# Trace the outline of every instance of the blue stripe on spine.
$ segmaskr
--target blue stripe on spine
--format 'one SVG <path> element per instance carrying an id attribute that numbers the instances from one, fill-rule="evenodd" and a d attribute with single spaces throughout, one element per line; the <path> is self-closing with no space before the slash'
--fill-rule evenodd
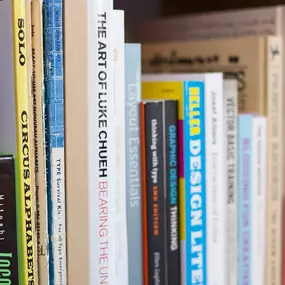
<path id="1" fill-rule="evenodd" d="M 207 285 L 206 264 L 206 185 L 205 174 L 206 176 L 205 165 L 206 161 L 205 156 L 205 145 L 204 92 L 204 82 L 184 82 L 184 125 L 185 179 L 185 192 L 186 242 L 186 285 L 199 284 Z M 190 88 L 197 88 L 197 95 L 190 95 Z"/>
<path id="2" fill-rule="evenodd" d="M 46 133 L 47 173 L 48 210 L 49 254 L 50 285 L 54 285 L 54 263 L 52 233 L 53 217 L 53 207 L 51 183 L 51 169 L 52 165 L 51 156 L 51 152 L 52 148 L 60 148 L 64 147 L 64 92 L 63 69 L 63 30 L 62 21 L 63 17 L 62 0 L 44 0 L 43 5 L 43 20 L 44 52 L 45 89 L 45 100 L 46 122 Z"/>

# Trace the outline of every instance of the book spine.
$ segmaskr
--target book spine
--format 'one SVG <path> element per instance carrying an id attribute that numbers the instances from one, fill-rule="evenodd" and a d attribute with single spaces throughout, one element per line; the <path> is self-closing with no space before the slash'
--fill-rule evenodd
<path id="1" fill-rule="evenodd" d="M 225 134 L 223 122 L 223 111 L 224 107 L 223 102 L 224 98 L 223 93 L 223 76 L 221 73 L 213 74 L 206 74 L 205 89 L 205 112 L 206 166 L 206 185 L 207 193 L 206 197 L 207 205 L 207 271 L 208 284 L 212 285 L 217 284 L 226 285 L 226 276 L 227 272 L 226 267 L 226 213 L 227 208 L 226 199 L 225 175 L 224 146 L 224 139 Z"/>
<path id="2" fill-rule="evenodd" d="M 141 143 L 140 128 L 143 128 L 143 124 L 140 123 L 140 114 L 139 103 L 141 100 L 141 90 L 140 86 L 141 82 L 141 53 L 139 45 L 127 44 L 125 46 L 125 62 L 126 74 L 125 78 L 126 94 L 125 98 L 126 140 L 126 178 L 127 208 L 127 227 L 128 235 L 127 239 L 128 243 L 128 275 L 129 285 L 135 284 L 139 285 L 143 285 L 143 264 L 142 209 L 142 196 L 141 165 Z"/>
<path id="3" fill-rule="evenodd" d="M 128 251 L 127 228 L 127 223 L 126 216 L 127 218 L 126 177 L 126 116 L 125 107 L 126 109 L 125 100 L 125 70 L 124 23 L 124 11 L 114 10 L 112 13 L 111 26 L 112 32 L 112 36 L 114 43 L 113 47 L 114 51 L 114 107 L 115 129 L 116 153 L 115 157 L 116 161 L 116 179 L 115 196 L 116 202 L 113 213 L 115 222 L 115 238 L 116 236 L 115 245 L 115 258 L 116 256 L 115 265 L 116 269 L 115 274 L 116 282 L 119 284 L 128 284 Z"/>
<path id="4" fill-rule="evenodd" d="M 14 157 L 10 155 L 0 155 L 0 213 L 1 211 L 0 217 L 1 221 L 0 228 L 0 273 L 1 271 L 0 280 L 0 284 L 20 284 L 19 281 L 18 262 L 19 260 L 17 240 L 17 210 L 16 191 L 17 191 L 15 178 L 16 174 L 15 163 Z"/>
<path id="5" fill-rule="evenodd" d="M 21 241 L 19 245 L 21 253 L 21 277 L 20 281 L 22 285 L 36 284 L 37 278 L 37 269 L 35 239 L 34 203 L 32 189 L 33 177 L 31 159 L 32 140 L 31 131 L 29 106 L 28 69 L 28 64 L 26 44 L 27 24 L 26 19 L 25 0 L 19 1 L 12 1 L 13 37 L 14 65 L 15 91 L 16 113 L 17 158 L 18 164 L 16 173 L 19 187 L 19 197 L 20 204 L 19 208 L 20 226 L 20 231 Z"/>
<path id="6" fill-rule="evenodd" d="M 207 284 L 207 259 L 206 244 L 207 240 L 206 223 L 206 170 L 205 143 L 204 94 L 204 82 L 189 81 L 191 82 L 184 82 L 184 135 L 185 157 L 184 161 L 185 193 L 186 244 L 185 246 L 186 254 L 186 265 L 181 265 L 186 267 L 186 285 L 193 284 L 193 279 L 197 283 Z"/>
<path id="7" fill-rule="evenodd" d="M 45 85 L 46 140 L 47 144 L 46 151 L 47 158 L 46 162 L 47 168 L 48 218 L 49 250 L 49 264 L 50 284 L 62 285 L 66 284 L 66 237 L 65 214 L 65 176 L 64 137 L 64 101 L 63 56 L 63 12 L 62 1 L 46 0 L 43 3 L 44 63 Z"/>
<path id="8" fill-rule="evenodd" d="M 268 176 L 267 187 L 267 223 L 266 227 L 267 231 L 266 244 L 266 277 L 265 275 L 266 285 L 273 285 L 281 283 L 282 273 L 282 215 L 283 181 L 284 174 L 283 163 L 283 120 L 283 64 L 283 40 L 278 37 L 269 37 L 267 47 L 267 101 L 268 133 L 268 166 L 267 170 Z"/>
<path id="9" fill-rule="evenodd" d="M 149 283 L 148 257 L 148 224 L 147 201 L 147 177 L 146 154 L 146 123 L 145 108 L 145 104 L 141 102 L 140 108 L 141 114 L 141 161 L 142 169 L 141 173 L 142 193 L 142 210 L 143 232 L 143 283 L 144 285 L 148 285 Z"/>
<path id="10" fill-rule="evenodd" d="M 166 202 L 167 235 L 166 233 L 167 241 L 167 268 L 167 284 L 176 285 L 180 285 L 181 276 L 180 275 L 180 246 L 179 223 L 179 212 L 178 169 L 178 156 L 177 152 L 178 148 L 178 136 L 177 132 L 178 118 L 178 105 L 177 101 L 165 101 L 163 113 L 164 119 L 164 143 L 165 171 L 164 178 L 165 176 Z"/>
<path id="11" fill-rule="evenodd" d="M 35 169 L 35 161 L 34 128 L 34 123 L 33 100 L 33 84 L 32 86 L 33 78 L 32 55 L 32 25 L 31 4 L 31 0 L 26 0 L 26 11 L 25 9 L 26 17 L 26 44 L 27 56 L 28 78 L 28 92 L 29 98 L 28 96 L 29 106 L 29 116 L 31 136 L 30 160 L 31 170 L 31 189 L 33 197 L 33 202 L 34 216 L 36 221 L 37 215 L 36 200 Z M 34 231 L 35 239 L 35 249 L 37 252 L 37 227 L 35 227 L 35 233 Z M 38 263 L 36 254 L 36 263 Z"/>
<path id="12" fill-rule="evenodd" d="M 238 181 L 239 188 L 238 195 L 238 254 L 239 258 L 238 281 L 238 285 L 247 284 L 251 284 L 251 272 L 250 263 L 252 251 L 251 238 L 251 203 L 252 179 L 252 175 L 251 171 L 252 167 L 252 125 L 253 117 L 250 115 L 239 115 L 238 122 L 238 131 L 239 135 L 238 142 L 239 146 L 238 147 L 239 158 Z"/>
<path id="13" fill-rule="evenodd" d="M 227 258 L 226 262 L 227 266 L 227 285 L 237 285 L 237 262 L 238 258 L 237 253 L 237 246 L 238 242 L 237 237 L 237 172 L 238 168 L 237 153 L 237 118 L 238 112 L 237 85 L 237 81 L 233 80 L 224 80 L 224 118 L 225 140 L 224 144 L 225 150 L 225 176 L 227 204 L 227 212 L 226 249 Z"/>
<path id="14" fill-rule="evenodd" d="M 114 224 L 112 214 L 114 207 L 116 173 L 115 164 L 115 130 L 113 116 L 113 94 L 114 90 L 113 73 L 113 54 L 111 28 L 111 19 L 112 1 L 99 0 L 97 1 L 88 1 L 87 11 L 88 9 L 88 68 L 88 162 L 89 214 L 89 250 L 90 262 L 89 266 L 90 276 L 90 284 L 98 285 L 106 283 L 115 284 L 117 280 L 114 280 L 115 270 L 115 241 Z"/>
<path id="15" fill-rule="evenodd" d="M 265 264 L 265 250 L 266 246 L 265 241 L 265 226 L 266 216 L 265 214 L 266 210 L 265 206 L 266 188 L 266 175 L 267 171 L 266 162 L 266 151 L 267 153 L 266 144 L 266 118 L 262 117 L 255 117 L 253 124 L 252 159 L 252 173 L 251 212 L 252 236 L 251 234 L 252 246 L 251 269 L 251 274 L 254 284 L 259 285 L 264 285 L 264 275 L 259 273 L 263 272 Z"/>
<path id="16" fill-rule="evenodd" d="M 162 284 L 166 284 L 165 260 L 166 254 L 165 226 L 166 221 L 165 216 L 165 189 L 164 170 L 163 145 L 164 141 L 163 132 L 163 102 L 150 102 L 145 104 L 145 125 L 146 147 L 146 160 L 147 206 L 147 214 L 148 218 L 147 222 L 148 238 L 148 257 L 149 279 L 149 285 L 153 285 L 158 283 Z"/>
<path id="17" fill-rule="evenodd" d="M 46 168 L 46 152 L 45 148 L 46 146 L 45 137 L 44 92 L 43 57 L 43 45 L 42 10 L 42 1 L 38 0 L 32 0 L 32 84 L 34 128 L 34 139 L 35 161 L 35 175 L 36 197 L 36 219 L 37 241 L 37 252 L 39 271 L 39 284 L 44 285 L 50 284 L 49 283 L 48 241 L 48 229 L 47 206 Z"/>

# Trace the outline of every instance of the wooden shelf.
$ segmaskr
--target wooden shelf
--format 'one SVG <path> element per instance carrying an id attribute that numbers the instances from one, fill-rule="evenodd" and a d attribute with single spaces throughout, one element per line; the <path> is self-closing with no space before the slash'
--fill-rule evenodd
<path id="1" fill-rule="evenodd" d="M 285 4 L 285 0 L 230 0 L 232 1 L 224 0 L 215 0 L 217 1 L 209 0 L 201 0 L 197 1 L 181 0 L 162 0 L 162 12 L 163 16 L 171 16 L 183 14 L 195 13 L 212 11 L 225 10 L 245 8 L 255 7 L 262 6 L 268 6 L 281 4 Z"/>

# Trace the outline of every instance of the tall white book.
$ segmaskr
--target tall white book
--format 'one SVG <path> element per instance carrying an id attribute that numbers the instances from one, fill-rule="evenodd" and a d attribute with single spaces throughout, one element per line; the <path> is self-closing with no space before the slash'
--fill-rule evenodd
<path id="1" fill-rule="evenodd" d="M 115 240 L 114 223 L 112 216 L 115 203 L 115 179 L 116 175 L 115 162 L 115 135 L 113 100 L 114 85 L 113 52 L 113 44 L 111 24 L 113 4 L 111 0 L 87 1 L 88 21 L 88 132 L 88 170 L 89 174 L 88 179 L 89 203 L 89 256 L 90 260 L 89 265 L 90 285 L 109 284 L 116 284 L 115 275 Z"/>
<path id="2" fill-rule="evenodd" d="M 212 285 L 228 285 L 226 278 L 227 274 L 226 250 L 227 248 L 226 239 L 227 231 L 227 204 L 226 200 L 227 194 L 225 175 L 226 171 L 224 138 L 225 137 L 224 120 L 224 98 L 223 73 L 206 74 L 205 87 L 205 119 L 206 153 L 206 196 L 207 208 L 206 212 L 207 226 L 207 284 Z"/>

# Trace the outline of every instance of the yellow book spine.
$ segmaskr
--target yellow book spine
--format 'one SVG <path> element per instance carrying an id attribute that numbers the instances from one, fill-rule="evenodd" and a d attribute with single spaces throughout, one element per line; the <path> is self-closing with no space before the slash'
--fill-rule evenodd
<path id="1" fill-rule="evenodd" d="M 21 268 L 20 272 L 21 280 L 21 285 L 32 285 L 37 284 L 37 266 L 35 256 L 35 243 L 34 241 L 35 223 L 33 219 L 34 211 L 32 188 L 32 179 L 31 148 L 31 136 L 29 110 L 28 67 L 26 44 L 26 33 L 27 29 L 26 25 L 26 4 L 25 0 L 12 0 L 13 20 L 13 41 L 14 63 L 15 87 L 16 116 L 17 148 L 16 156 L 18 161 L 17 170 L 17 181 L 19 196 L 20 238 L 20 244 Z"/>

